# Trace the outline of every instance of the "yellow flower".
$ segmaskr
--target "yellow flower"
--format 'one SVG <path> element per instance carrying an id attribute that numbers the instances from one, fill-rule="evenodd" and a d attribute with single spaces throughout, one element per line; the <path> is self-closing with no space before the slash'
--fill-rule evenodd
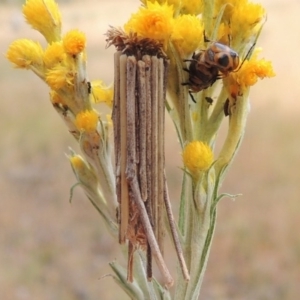
<path id="1" fill-rule="evenodd" d="M 27 0 L 23 8 L 23 13 L 27 22 L 35 29 L 39 31 L 46 39 L 48 43 L 60 40 L 61 30 L 61 16 L 57 4 L 54 0 Z"/>
<path id="2" fill-rule="evenodd" d="M 10 46 L 6 54 L 7 59 L 11 62 L 17 67 L 20 68 L 29 69 L 33 67 L 41 69 L 43 66 L 43 50 L 40 44 L 30 40 L 26 39 L 15 40 Z"/>
<path id="3" fill-rule="evenodd" d="M 255 84 L 258 79 L 262 79 L 266 77 L 274 77 L 275 73 L 271 62 L 264 59 L 257 59 L 258 54 L 261 50 L 256 48 L 254 54 L 250 60 L 246 60 L 239 71 L 235 73 L 235 72 L 231 73 L 228 80 L 230 88 L 230 93 L 233 98 L 238 94 L 239 95 L 243 94 L 243 91 L 247 88 Z"/>
<path id="4" fill-rule="evenodd" d="M 214 158 L 213 153 L 211 149 L 207 144 L 200 141 L 193 141 L 188 144 L 185 147 L 182 154 L 184 166 L 188 169 L 192 176 L 197 178 L 200 174 L 202 172 L 208 170 L 212 163 Z"/>
<path id="5" fill-rule="evenodd" d="M 99 118 L 99 117 L 96 111 L 92 110 L 85 110 L 87 111 L 83 111 L 78 114 L 77 114 L 75 122 L 76 127 L 80 130 L 88 132 L 92 132 L 96 130 Z"/>
<path id="6" fill-rule="evenodd" d="M 202 12 L 203 6 L 203 0 L 181 0 L 182 4 L 181 13 L 186 14 L 198 15 Z"/>
<path id="7" fill-rule="evenodd" d="M 86 43 L 86 39 L 85 34 L 76 29 L 70 31 L 64 36 L 63 41 L 63 45 L 66 52 L 67 53 L 71 55 L 76 55 L 83 51 L 85 49 Z"/>
<path id="8" fill-rule="evenodd" d="M 261 19 L 261 18 L 265 16 L 266 13 L 264 8 L 261 4 L 249 2 L 247 2 L 243 5 L 242 6 L 240 1 L 238 6 L 237 6 L 233 9 L 232 18 L 233 20 L 237 21 L 240 21 L 236 23 L 242 24 L 244 20 L 244 23 L 249 26 L 258 23 Z"/>
<path id="9" fill-rule="evenodd" d="M 113 99 L 113 89 L 114 88 L 105 86 L 101 80 L 95 80 L 91 82 L 91 93 L 93 97 L 95 103 L 99 103 L 103 102 L 107 104 L 110 108 L 112 107 Z"/>
<path id="10" fill-rule="evenodd" d="M 70 162 L 75 175 L 78 181 L 79 182 L 85 186 L 89 188 L 89 190 L 94 189 L 92 190 L 97 189 L 98 183 L 96 176 L 85 161 L 81 156 L 76 154 L 73 154 L 69 156 L 69 158 Z"/>
<path id="11" fill-rule="evenodd" d="M 78 171 L 79 170 L 83 170 L 86 166 L 86 164 L 83 159 L 80 155 L 75 155 L 70 157 L 69 157 L 71 164 L 74 169 Z"/>
<path id="12" fill-rule="evenodd" d="M 177 49 L 181 50 L 182 57 L 187 57 L 196 50 L 203 39 L 203 26 L 199 18 L 195 16 L 191 15 L 181 15 L 174 20 L 174 28 L 171 39 L 177 47 Z"/>
<path id="13" fill-rule="evenodd" d="M 137 33 L 140 37 L 144 38 L 148 38 L 156 40 L 163 42 L 165 48 L 171 35 L 173 28 L 173 10 L 172 6 L 165 4 L 160 5 L 158 2 L 152 3 L 148 1 L 147 3 L 147 7 L 141 7 L 137 13 L 133 14 L 128 22 L 124 26 L 126 32 L 128 33 L 132 32 Z"/>
<path id="14" fill-rule="evenodd" d="M 73 153 L 67 158 L 69 158 L 73 171 L 79 183 L 83 185 L 83 187 L 88 189 L 89 192 L 98 192 L 98 188 L 99 182 L 95 174 L 86 161 L 79 155 Z"/>
<path id="15" fill-rule="evenodd" d="M 49 86 L 54 90 L 58 90 L 64 87 L 71 86 L 73 86 L 74 75 L 72 71 L 67 67 L 63 65 L 56 65 L 56 66 L 49 70 L 46 74 L 46 81 Z"/>
<path id="16" fill-rule="evenodd" d="M 232 15 L 230 21 L 233 36 L 237 36 L 238 34 L 242 34 L 245 38 L 249 36 L 254 34 L 253 30 L 255 25 L 259 24 L 261 20 L 265 17 L 266 13 L 262 5 L 249 2 L 244 5 L 239 5 L 234 7 Z"/>
<path id="17" fill-rule="evenodd" d="M 55 42 L 47 46 L 44 55 L 44 60 L 45 66 L 49 69 L 53 67 L 57 64 L 62 63 L 62 62 L 65 58 L 65 54 L 63 46 L 61 42 Z"/>

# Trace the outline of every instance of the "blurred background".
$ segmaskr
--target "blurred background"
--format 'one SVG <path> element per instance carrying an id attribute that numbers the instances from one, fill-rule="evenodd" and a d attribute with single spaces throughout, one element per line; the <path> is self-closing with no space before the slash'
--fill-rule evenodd
<path id="1" fill-rule="evenodd" d="M 4 56 L 9 44 L 17 38 L 31 38 L 45 44 L 41 36 L 24 23 L 21 12 L 22 1 L 0 1 L 0 113 L 0 196 L 0 299 L 13 300 L 50 299 L 83 300 L 106 299 L 128 299 L 110 277 L 102 277 L 110 272 L 107 262 L 116 258 L 122 262 L 118 247 L 108 234 L 101 219 L 79 189 L 75 189 L 73 201 L 69 204 L 69 191 L 75 180 L 65 154 L 70 146 L 77 150 L 77 146 L 50 104 L 46 85 L 30 72 L 13 69 Z M 217 226 L 202 290 L 202 299 L 222 300 L 255 299 L 298 299 L 300 292 L 300 186 L 300 125 L 299 116 L 300 76 L 299 65 L 300 33 L 299 28 L 300 2 L 296 0 L 261 0 L 268 13 L 268 19 L 258 43 L 263 49 L 263 57 L 272 61 L 277 77 L 258 82 L 251 92 L 252 106 L 243 143 L 222 187 L 223 192 L 244 194 L 235 200 L 223 199 L 219 205 Z M 116 1 L 91 0 L 83 1 L 58 1 L 62 13 L 64 33 L 73 27 L 85 32 L 87 37 L 88 71 L 90 79 L 103 79 L 108 85 L 113 79 L 113 48 L 105 49 L 105 33 L 109 25 L 121 26 L 138 7 L 139 0 Z M 172 202 L 176 210 L 178 204 L 181 178 L 180 163 L 180 152 L 175 132 L 169 119 L 167 123 L 167 170 Z M 174 254 L 171 249 L 167 256 L 170 263 Z"/>

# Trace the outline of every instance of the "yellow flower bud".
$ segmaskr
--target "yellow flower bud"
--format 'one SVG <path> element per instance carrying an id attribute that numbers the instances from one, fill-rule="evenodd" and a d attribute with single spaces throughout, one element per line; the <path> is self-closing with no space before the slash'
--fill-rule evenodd
<path id="1" fill-rule="evenodd" d="M 71 163 L 73 168 L 77 170 L 78 169 L 83 169 L 81 168 L 85 167 L 85 163 L 81 156 L 79 155 L 75 155 L 71 157 L 70 156 L 70 161 Z"/>
<path id="2" fill-rule="evenodd" d="M 27 22 L 35 29 L 39 31 L 46 39 L 48 43 L 60 40 L 61 28 L 61 16 L 58 7 L 57 3 L 53 0 L 27 0 L 23 8 L 23 13 L 25 17 Z"/>
<path id="3" fill-rule="evenodd" d="M 184 166 L 188 169 L 192 176 L 197 178 L 200 174 L 202 172 L 208 170 L 212 163 L 214 158 L 213 153 L 211 149 L 207 144 L 200 141 L 192 141 L 186 145 L 183 151 L 182 155 Z"/>
<path id="4" fill-rule="evenodd" d="M 112 108 L 113 98 L 113 89 L 114 88 L 105 86 L 101 80 L 96 80 L 91 82 L 91 89 L 92 87 L 91 93 L 93 97 L 95 103 L 99 103 L 103 102 L 107 104 L 110 108 Z"/>
<path id="5" fill-rule="evenodd" d="M 174 28 L 171 39 L 182 53 L 182 56 L 185 58 L 195 51 L 199 47 L 199 43 L 203 40 L 203 26 L 199 18 L 193 15 L 182 15 L 174 20 Z"/>
<path id="6" fill-rule="evenodd" d="M 92 170 L 85 161 L 80 155 L 72 154 L 69 158 L 72 168 L 75 174 L 75 175 L 80 183 L 83 184 L 84 188 L 88 188 L 89 193 L 90 192 L 96 192 L 98 188 L 98 182 L 96 176 Z"/>
<path id="7" fill-rule="evenodd" d="M 58 90 L 67 86 L 72 86 L 73 84 L 74 76 L 73 72 L 67 67 L 59 64 L 53 68 L 49 70 L 46 74 L 46 81 L 49 86 L 54 90 Z"/>
<path id="8" fill-rule="evenodd" d="M 160 41 L 165 45 L 166 45 L 171 35 L 173 28 L 173 8 L 165 3 L 160 5 L 158 2 L 152 3 L 148 1 L 147 3 L 147 7 L 141 7 L 137 13 L 133 14 L 128 22 L 124 26 L 126 32 L 128 33 L 132 32 L 137 33 L 137 35 L 144 38 L 148 38 Z"/>
<path id="9" fill-rule="evenodd" d="M 83 111 L 78 114 L 77 114 L 75 122 L 76 127 L 80 130 L 88 132 L 92 132 L 96 130 L 99 118 L 99 117 L 96 111 L 92 110 L 85 110 L 87 111 Z"/>
<path id="10" fill-rule="evenodd" d="M 62 63 L 62 62 L 65 58 L 66 54 L 65 54 L 63 46 L 61 42 L 55 42 L 47 46 L 44 55 L 44 62 L 46 67 L 50 69 L 51 68 L 55 66 L 57 64 Z"/>
<path id="11" fill-rule="evenodd" d="M 71 30 L 64 36 L 63 41 L 63 45 L 66 53 L 70 54 L 71 55 L 76 55 L 83 51 L 85 49 L 86 43 L 86 39 L 85 34 L 81 32 L 78 30 Z"/>
<path id="12" fill-rule="evenodd" d="M 6 54 L 7 59 L 14 64 L 18 68 L 30 69 L 32 67 L 39 68 L 43 68 L 43 50 L 40 44 L 30 40 L 26 39 L 20 39 L 15 41 L 10 45 L 8 50 Z"/>

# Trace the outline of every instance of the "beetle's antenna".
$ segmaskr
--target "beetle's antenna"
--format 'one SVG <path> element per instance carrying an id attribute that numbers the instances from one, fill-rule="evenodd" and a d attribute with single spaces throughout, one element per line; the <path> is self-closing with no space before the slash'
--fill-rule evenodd
<path id="1" fill-rule="evenodd" d="M 251 47 L 249 49 L 241 64 L 240 65 L 237 70 L 233 71 L 234 72 L 238 72 L 241 68 L 243 65 L 245 61 L 245 60 L 249 58 L 256 44 L 257 43 L 253 43 Z"/>
<path id="2" fill-rule="evenodd" d="M 253 51 L 256 44 L 256 42 L 260 34 L 264 24 L 266 22 L 267 18 L 266 14 L 264 17 L 264 21 L 263 19 L 261 23 L 260 29 L 259 29 L 253 44 L 252 45 L 248 51 L 247 54 L 243 60 L 241 64 L 238 69 L 233 72 L 238 72 L 240 70 L 244 63 L 246 59 L 248 59 L 251 55 Z"/>

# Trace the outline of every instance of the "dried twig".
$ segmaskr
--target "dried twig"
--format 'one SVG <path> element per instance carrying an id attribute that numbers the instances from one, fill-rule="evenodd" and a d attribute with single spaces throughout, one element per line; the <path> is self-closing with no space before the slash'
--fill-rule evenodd
<path id="1" fill-rule="evenodd" d="M 126 101 L 127 103 L 126 94 L 126 77 L 127 71 L 126 73 L 127 56 L 121 54 L 119 64 L 120 62 L 120 110 L 119 115 L 120 113 L 120 128 L 117 128 L 117 131 L 120 132 L 120 188 L 120 217 L 120 243 L 125 243 L 127 231 L 129 219 L 129 194 L 127 181 L 125 171 L 126 173 L 127 155 L 127 132 L 126 128 L 127 124 L 127 112 Z"/>

